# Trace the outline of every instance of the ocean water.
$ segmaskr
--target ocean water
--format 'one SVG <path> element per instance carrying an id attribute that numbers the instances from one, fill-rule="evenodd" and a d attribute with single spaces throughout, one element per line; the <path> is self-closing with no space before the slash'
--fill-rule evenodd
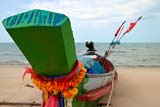
<path id="1" fill-rule="evenodd" d="M 160 67 L 160 43 L 123 43 L 120 45 L 115 47 L 110 56 L 109 59 L 115 66 L 133 66 L 156 67 Z M 0 65 L 14 65 L 29 64 L 28 62 L 16 45 L 13 43 L 0 43 Z M 96 52 L 101 55 L 103 56 L 106 50 L 109 46 L 109 44 L 105 43 L 95 43 Z M 76 43 L 76 50 L 77 56 L 84 55 L 82 54 L 86 53 L 87 48 L 85 47 L 85 43 Z"/>

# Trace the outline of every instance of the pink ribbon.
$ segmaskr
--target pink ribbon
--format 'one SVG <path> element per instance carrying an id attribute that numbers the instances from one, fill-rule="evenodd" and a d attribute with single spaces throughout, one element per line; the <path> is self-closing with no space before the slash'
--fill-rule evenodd
<path id="1" fill-rule="evenodd" d="M 24 80 L 26 74 L 28 74 L 28 73 L 32 75 L 33 73 L 33 71 L 31 67 L 25 67 L 25 72 L 23 73 L 22 80 Z"/>
<path id="2" fill-rule="evenodd" d="M 43 107 L 58 107 L 58 96 L 49 96 L 49 98 L 46 103 L 45 103 Z"/>

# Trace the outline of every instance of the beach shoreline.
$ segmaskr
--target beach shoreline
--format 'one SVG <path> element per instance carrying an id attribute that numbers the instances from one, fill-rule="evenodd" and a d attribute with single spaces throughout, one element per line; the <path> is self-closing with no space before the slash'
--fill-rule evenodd
<path id="1" fill-rule="evenodd" d="M 160 67 L 125 67 L 119 66 L 118 65 L 117 70 L 119 76 L 118 81 L 115 85 L 111 103 L 112 103 L 112 107 L 159 107 L 160 105 L 159 101 L 160 97 L 160 92 L 159 94 L 160 87 L 159 82 L 160 84 Z M 0 65 L 0 74 L 1 72 L 0 79 L 0 101 L 24 102 L 31 102 L 35 101 L 36 102 L 41 103 L 41 92 L 38 88 L 34 87 L 26 87 L 25 85 L 30 84 L 28 85 L 34 86 L 31 81 L 30 79 L 30 75 L 26 75 L 26 76 L 25 80 L 22 80 L 22 76 L 25 69 L 24 69 L 26 65 Z"/>

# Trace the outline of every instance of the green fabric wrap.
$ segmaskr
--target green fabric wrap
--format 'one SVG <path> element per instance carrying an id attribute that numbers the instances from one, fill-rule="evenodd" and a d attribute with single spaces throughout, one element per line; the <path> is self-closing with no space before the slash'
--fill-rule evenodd
<path id="1" fill-rule="evenodd" d="M 35 70 L 37 74 L 47 76 L 64 75 L 70 73 L 76 61 L 76 56 L 74 40 L 71 28 L 70 22 L 68 17 L 62 14 L 47 11 L 41 10 L 32 10 L 27 12 L 26 12 L 9 17 L 3 20 L 3 24 L 10 35 L 24 55 Z"/>

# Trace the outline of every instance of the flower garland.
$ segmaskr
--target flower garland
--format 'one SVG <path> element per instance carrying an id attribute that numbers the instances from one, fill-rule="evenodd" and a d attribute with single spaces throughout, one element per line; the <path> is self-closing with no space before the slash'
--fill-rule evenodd
<path id="1" fill-rule="evenodd" d="M 33 83 L 41 90 L 45 93 L 46 97 L 45 98 L 46 101 L 48 98 L 46 94 L 49 93 L 51 93 L 53 95 L 59 95 L 59 94 L 63 95 L 64 98 L 72 99 L 76 94 L 77 96 L 78 91 L 77 86 L 78 88 L 79 83 L 81 83 L 83 79 L 84 78 L 86 73 L 86 69 L 84 68 L 83 64 L 79 62 L 77 63 L 80 63 L 80 69 L 79 73 L 74 76 L 70 81 L 60 81 L 52 79 L 50 80 L 49 81 L 42 78 L 41 78 L 32 71 L 33 72 L 29 72 L 31 73 L 31 78 Z M 25 76 L 25 73 L 24 74 Z"/>

